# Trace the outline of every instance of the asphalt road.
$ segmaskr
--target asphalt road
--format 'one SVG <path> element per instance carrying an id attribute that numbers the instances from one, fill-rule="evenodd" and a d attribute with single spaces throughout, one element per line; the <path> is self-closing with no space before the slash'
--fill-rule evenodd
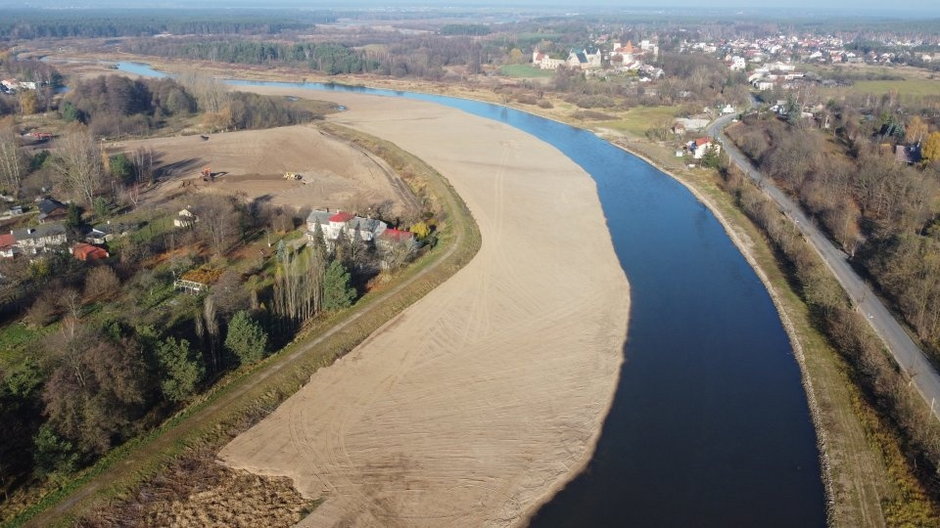
<path id="1" fill-rule="evenodd" d="M 758 183 L 765 194 L 775 202 L 785 214 L 790 217 L 828 266 L 860 312 L 882 340 L 900 367 L 910 376 L 913 385 L 930 407 L 935 417 L 940 418 L 940 376 L 923 352 L 865 281 L 853 270 L 848 261 L 848 255 L 834 245 L 804 212 L 799 205 L 762 174 L 750 161 L 722 132 L 736 115 L 726 115 L 715 120 L 707 128 L 708 136 L 716 137 L 733 162 Z"/>

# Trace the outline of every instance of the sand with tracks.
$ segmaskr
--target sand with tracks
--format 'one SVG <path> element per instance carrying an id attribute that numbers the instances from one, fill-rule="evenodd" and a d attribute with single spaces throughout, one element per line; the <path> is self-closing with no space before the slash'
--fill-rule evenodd
<path id="1" fill-rule="evenodd" d="M 613 250 L 593 181 L 584 171 L 552 147 L 516 129 L 441 106 L 412 101 L 357 95 L 298 91 L 294 95 L 333 100 L 352 109 L 331 119 L 389 140 L 423 159 L 447 177 L 468 205 L 478 223 L 483 241 L 479 254 L 456 275 L 383 327 L 350 354 L 314 375 L 308 384 L 267 418 L 229 444 L 219 454 L 225 464 L 267 475 L 287 475 L 306 497 L 323 497 L 325 501 L 301 526 L 504 526 L 520 524 L 588 461 L 614 393 L 626 331 L 629 300 L 628 285 Z"/>
<path id="2" fill-rule="evenodd" d="M 119 142 L 108 147 L 112 152 L 132 152 L 142 146 L 152 147 L 155 157 L 155 166 L 160 174 L 158 185 L 142 194 L 145 203 L 157 203 L 163 200 L 194 192 L 216 192 L 242 195 L 250 199 L 262 198 L 276 205 L 292 207 L 312 207 L 364 211 L 371 205 L 390 200 L 392 214 L 399 214 L 418 207 L 416 199 L 384 161 L 347 143 L 323 134 L 315 125 L 300 125 L 270 129 L 211 134 L 206 141 L 196 135 Z M 216 177 L 212 183 L 202 181 L 200 171 L 208 166 Z M 305 182 L 284 180 L 284 174 L 289 171 L 300 174 Z"/>

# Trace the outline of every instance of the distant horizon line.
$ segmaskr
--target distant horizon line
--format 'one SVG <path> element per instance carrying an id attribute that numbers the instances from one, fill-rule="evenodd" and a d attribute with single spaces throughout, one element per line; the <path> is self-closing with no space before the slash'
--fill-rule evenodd
<path id="1" fill-rule="evenodd" d="M 670 14 L 673 10 L 694 7 L 702 9 L 703 5 L 693 0 L 678 0 L 674 3 L 653 5 L 617 5 L 600 0 L 575 6 L 562 0 L 511 0 L 507 2 L 465 0 L 446 4 L 425 0 L 384 0 L 380 6 L 373 0 L 347 0 L 341 4 L 335 1 L 319 0 L 275 0 L 259 6 L 255 0 L 205 0 L 199 5 L 169 2 L 147 5 L 134 5 L 119 1 L 65 0 L 60 3 L 55 0 L 32 4 L 14 0 L 0 0 L 0 9 L 15 11 L 58 11 L 107 9 L 125 11 L 171 11 L 254 10 L 261 11 L 284 10 L 298 10 L 357 11 L 361 10 L 408 11 L 415 9 L 444 12 L 459 9 L 491 9 L 502 10 L 525 9 L 524 15 L 544 9 L 547 15 L 567 14 L 571 16 L 608 13 L 617 14 L 653 14 L 657 13 Z M 681 17 L 725 15 L 758 19 L 776 18 L 782 20 L 797 20 L 825 16 L 832 20 L 867 20 L 873 18 L 893 20 L 917 18 L 924 23 L 940 19 L 940 6 L 894 6 L 887 8 L 880 5 L 853 5 L 847 14 L 845 6 L 795 6 L 791 4 L 758 7 L 729 5 L 704 5 L 704 12 L 677 14 Z"/>

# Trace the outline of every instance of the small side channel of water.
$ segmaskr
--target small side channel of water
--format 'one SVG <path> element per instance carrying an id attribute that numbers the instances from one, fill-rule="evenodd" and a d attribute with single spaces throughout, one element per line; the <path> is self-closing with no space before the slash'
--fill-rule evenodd
<path id="1" fill-rule="evenodd" d="M 536 527 L 599 526 L 660 527 L 823 527 L 827 521 L 816 439 L 798 369 L 784 329 L 765 288 L 710 211 L 677 182 L 654 167 L 583 130 L 498 105 L 440 96 L 331 84 L 228 81 L 235 86 L 271 85 L 411 98 L 438 103 L 510 125 L 550 143 L 586 170 L 595 179 L 615 250 L 631 284 L 632 306 L 624 363 L 613 406 L 607 418 L 596 451 L 586 471 L 541 509 L 531 524 Z M 142 64 L 119 63 L 121 71 L 152 76 L 161 74 Z M 547 218 L 561 218 L 565 211 L 546 211 Z"/>

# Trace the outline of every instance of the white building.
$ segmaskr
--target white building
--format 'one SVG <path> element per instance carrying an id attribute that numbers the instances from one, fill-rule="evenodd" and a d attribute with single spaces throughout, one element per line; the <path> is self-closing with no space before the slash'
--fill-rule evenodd
<path id="1" fill-rule="evenodd" d="M 24 254 L 35 255 L 47 251 L 67 243 L 67 232 L 65 226 L 61 224 L 44 224 L 34 227 L 24 228 L 11 231 L 12 238 L 15 240 L 14 244 L 17 249 Z M 10 252 L 12 256 L 12 249 Z"/>
<path id="2" fill-rule="evenodd" d="M 193 227 L 195 223 L 199 221 L 199 217 L 188 208 L 184 208 L 178 212 L 177 216 L 174 220 L 174 226 L 178 228 L 189 228 Z"/>
<path id="3" fill-rule="evenodd" d="M 746 62 L 744 58 L 739 56 L 733 56 L 729 66 L 730 70 L 735 71 L 742 71 L 746 69 Z"/>
<path id="4" fill-rule="evenodd" d="M 721 148 L 720 145 L 712 141 L 711 138 L 706 137 L 702 137 L 688 143 L 687 147 L 690 153 L 692 153 L 694 159 L 701 159 L 709 149 L 714 149 L 716 153 L 719 153 Z"/>
<path id="5" fill-rule="evenodd" d="M 313 210 L 307 218 L 307 237 L 312 241 L 318 223 L 326 241 L 331 242 L 337 240 L 343 233 L 351 240 L 355 238 L 357 232 L 360 239 L 365 242 L 372 242 L 388 228 L 386 224 L 380 220 L 360 217 L 347 212 L 333 212 L 322 210 Z"/>
<path id="6" fill-rule="evenodd" d="M 543 53 L 537 50 L 534 50 L 532 58 L 533 65 L 541 69 L 550 70 L 554 70 L 565 63 L 565 60 L 561 59 L 552 59 L 547 53 Z"/>

